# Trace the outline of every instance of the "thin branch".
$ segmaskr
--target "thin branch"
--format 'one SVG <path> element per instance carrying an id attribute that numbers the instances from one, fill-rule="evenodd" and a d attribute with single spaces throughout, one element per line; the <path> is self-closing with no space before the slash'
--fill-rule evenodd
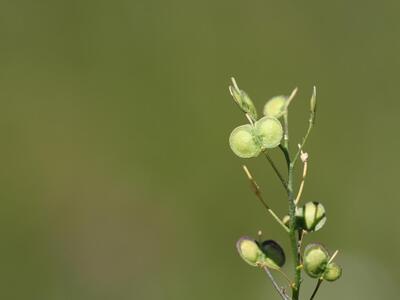
<path id="1" fill-rule="evenodd" d="M 313 300 L 319 289 L 323 281 L 324 280 L 320 278 L 318 281 L 316 286 L 314 290 L 312 296 L 311 294 L 310 300 Z"/>
<path id="2" fill-rule="evenodd" d="M 280 149 L 283 153 L 284 154 L 288 169 L 289 169 L 290 165 L 290 154 L 287 148 L 285 148 L 281 143 L 279 146 Z"/>
<path id="3" fill-rule="evenodd" d="M 329 260 L 327 264 L 331 263 L 337 255 L 339 252 L 339 250 L 336 250 Z"/>
<path id="4" fill-rule="evenodd" d="M 303 169 L 302 180 L 297 196 L 295 200 L 295 204 L 297 205 L 299 203 L 303 190 L 305 182 L 305 179 L 307 175 L 308 161 L 308 154 L 300 150 L 301 152 L 301 156 L 300 154 L 301 159 L 303 162 Z M 301 146 L 299 145 L 298 145 L 299 147 Z"/>
<path id="5" fill-rule="evenodd" d="M 271 281 L 274 287 L 277 291 L 283 300 L 291 300 L 284 292 L 282 288 L 278 285 L 273 276 L 268 268 L 269 267 L 264 266 L 263 268 L 267 275 Z"/>
<path id="6" fill-rule="evenodd" d="M 306 233 L 304 230 L 299 230 L 298 235 L 298 247 L 297 251 L 299 260 L 299 263 L 302 264 L 301 250 L 303 239 Z"/>
<path id="7" fill-rule="evenodd" d="M 284 117 L 284 138 L 283 136 L 284 142 L 284 148 L 288 149 L 289 147 L 289 138 L 288 121 L 288 112 L 286 111 L 283 117 Z"/>
<path id="8" fill-rule="evenodd" d="M 268 152 L 265 151 L 263 152 L 268 161 L 272 167 L 276 174 L 280 180 L 286 191 L 288 192 L 288 188 L 286 180 L 285 180 L 275 164 L 272 159 L 269 155 Z"/>
<path id="9" fill-rule="evenodd" d="M 285 230 L 285 231 L 289 232 L 289 230 L 288 228 L 276 214 L 269 206 L 263 198 L 261 194 L 261 191 L 257 183 L 248 169 L 244 164 L 243 167 L 243 168 L 253 188 L 255 194 L 260 201 L 267 210 L 273 217 Z"/>
<path id="10" fill-rule="evenodd" d="M 315 122 L 316 110 L 316 88 L 314 85 L 313 92 L 310 102 L 311 103 L 310 107 L 310 110 L 309 125 L 306 133 L 305 136 L 304 136 L 299 148 L 294 157 L 292 161 L 292 165 L 293 167 L 298 158 L 303 148 L 312 129 Z"/>
<path id="11" fill-rule="evenodd" d="M 293 300 L 297 300 L 299 299 L 301 280 L 301 269 L 297 269 L 300 264 L 300 254 L 298 251 L 298 229 L 296 223 L 296 209 L 295 198 L 293 192 L 293 165 L 291 164 L 289 168 L 288 177 L 288 191 L 289 209 L 290 223 L 289 230 L 290 228 L 289 234 L 291 247 L 293 256 L 294 268 L 294 275 L 295 273 L 294 283 L 292 287 L 292 296 Z"/>
<path id="12" fill-rule="evenodd" d="M 288 98 L 286 102 L 285 112 L 284 117 L 284 143 L 283 145 L 284 147 L 288 152 L 289 148 L 289 144 L 288 146 L 289 141 L 288 118 L 288 113 L 287 109 L 291 102 L 294 98 L 297 93 L 298 89 L 297 87 L 296 87 Z"/>
<path id="13" fill-rule="evenodd" d="M 289 287 L 291 287 L 293 283 L 292 282 L 286 273 L 281 269 L 276 269 L 276 271 L 278 271 L 285 279 L 289 285 Z"/>
<path id="14" fill-rule="evenodd" d="M 251 116 L 247 113 L 245 115 L 247 119 L 252 126 L 254 126 L 254 122 Z"/>
<path id="15" fill-rule="evenodd" d="M 304 146 L 311 131 L 313 126 L 313 123 L 309 122 L 309 126 L 307 130 L 306 134 L 303 138 L 302 143 L 300 145 L 299 149 L 296 153 L 292 161 L 292 165 L 294 165 L 297 160 L 298 159 L 302 149 L 303 149 Z"/>
<path id="16" fill-rule="evenodd" d="M 286 104 L 286 109 L 290 104 L 292 100 L 293 100 L 297 93 L 298 89 L 297 86 L 292 92 L 288 98 Z"/>

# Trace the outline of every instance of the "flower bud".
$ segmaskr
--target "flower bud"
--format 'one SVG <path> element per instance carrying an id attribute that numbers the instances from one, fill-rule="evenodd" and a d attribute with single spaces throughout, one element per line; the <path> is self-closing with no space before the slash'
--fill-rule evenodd
<path id="1" fill-rule="evenodd" d="M 285 254 L 281 246 L 276 242 L 272 240 L 267 240 L 258 245 L 265 256 L 265 260 L 264 261 L 266 266 L 272 269 L 278 269 L 284 265 L 285 263 Z"/>
<path id="2" fill-rule="evenodd" d="M 316 111 L 316 88 L 314 85 L 313 89 L 312 98 L 311 96 L 310 105 L 310 111 L 313 113 L 317 112 Z"/>
<path id="3" fill-rule="evenodd" d="M 263 117 L 255 123 L 255 132 L 260 143 L 262 149 L 274 148 L 278 146 L 282 140 L 283 134 L 283 129 L 281 124 L 278 119 L 271 117 Z"/>
<path id="4" fill-rule="evenodd" d="M 285 96 L 276 96 L 267 101 L 267 102 L 264 107 L 263 111 L 265 116 L 274 117 L 274 118 L 278 118 L 282 117 L 285 113 L 287 109 L 287 99 L 289 99 Z"/>
<path id="5" fill-rule="evenodd" d="M 306 247 L 304 252 L 303 259 L 304 270 L 310 277 L 315 278 L 321 277 L 324 273 L 327 264 L 329 259 L 329 254 L 322 245 L 318 244 L 311 244 Z"/>
<path id="6" fill-rule="evenodd" d="M 242 237 L 237 241 L 236 246 L 239 253 L 243 260 L 249 264 L 253 266 L 257 266 L 262 264 L 265 258 L 264 254 L 263 253 L 257 244 L 254 240 L 248 237 Z"/>
<path id="7" fill-rule="evenodd" d="M 242 158 L 246 158 L 257 157 L 261 151 L 261 148 L 257 142 L 254 132 L 254 128 L 251 125 L 247 124 L 238 127 L 233 130 L 229 138 L 229 143 L 232 150 L 236 155 Z"/>
<path id="8" fill-rule="evenodd" d="M 239 89 L 235 81 L 232 77 L 232 81 L 233 85 L 229 86 L 229 90 L 235 102 L 243 112 L 249 114 L 249 115 L 254 121 L 257 120 L 257 112 L 255 107 L 252 101 L 248 95 L 247 94 L 247 93 L 242 90 Z"/>
<path id="9" fill-rule="evenodd" d="M 333 262 L 332 262 L 327 265 L 327 266 L 323 276 L 323 279 L 329 281 L 334 281 L 340 278 L 342 274 L 342 268 L 337 264 Z"/>
<path id="10" fill-rule="evenodd" d="M 298 226 L 304 230 L 311 232 L 312 231 L 317 231 L 322 228 L 325 223 L 327 219 L 326 217 L 325 210 L 322 204 L 317 202 L 309 202 L 304 205 L 296 210 L 296 215 L 298 222 Z"/>

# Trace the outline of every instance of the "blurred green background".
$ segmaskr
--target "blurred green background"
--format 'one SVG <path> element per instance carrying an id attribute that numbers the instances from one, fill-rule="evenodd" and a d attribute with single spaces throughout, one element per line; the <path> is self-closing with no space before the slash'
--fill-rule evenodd
<path id="1" fill-rule="evenodd" d="M 257 178 L 270 205 L 282 216 L 287 208 L 284 192 L 265 159 L 241 160 L 233 155 L 227 143 L 230 130 L 246 122 L 231 99 L 227 88 L 230 76 L 235 76 L 240 86 L 250 94 L 259 109 L 271 96 L 288 93 L 298 85 L 300 93 L 292 104 L 290 118 L 292 147 L 300 140 L 307 126 L 309 100 L 313 84 L 317 85 L 319 109 L 316 126 L 306 147 L 310 155 L 309 172 L 303 199 L 321 201 L 328 211 L 328 223 L 323 230 L 307 238 L 307 242 L 322 241 L 330 250 L 341 249 L 337 261 L 345 267 L 341 281 L 321 286 L 320 299 L 369 299 L 396 298 L 400 291 L 397 281 L 400 275 L 398 256 L 400 245 L 398 136 L 400 44 L 399 1 L 346 0 L 172 1 L 2 0 L 0 4 L 0 134 L 2 143 L 0 149 L 0 296 L 5 299 L 61 300 L 122 299 L 198 300 L 203 299 L 279 299 L 263 273 L 249 267 L 238 257 L 233 245 L 241 235 L 254 235 L 261 228 L 266 238 L 276 239 L 287 248 L 288 241 L 281 229 L 264 211 L 252 193 L 241 169 L 243 163 L 247 163 Z M 302 299 L 308 299 L 314 283 L 306 277 Z M 279 150 L 271 154 L 283 166 Z"/>

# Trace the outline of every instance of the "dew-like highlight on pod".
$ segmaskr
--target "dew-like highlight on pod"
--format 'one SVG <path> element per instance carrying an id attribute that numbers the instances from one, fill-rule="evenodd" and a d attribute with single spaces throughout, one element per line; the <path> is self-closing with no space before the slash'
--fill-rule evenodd
<path id="1" fill-rule="evenodd" d="M 275 96 L 266 102 L 263 112 L 265 116 L 274 117 L 274 118 L 278 118 L 282 117 L 285 113 L 287 109 L 287 99 L 289 99 L 285 96 Z"/>
<path id="2" fill-rule="evenodd" d="M 236 155 L 242 158 L 250 158 L 258 156 L 261 151 L 260 145 L 256 142 L 255 134 L 254 136 L 254 130 L 252 126 L 248 124 L 237 127 L 233 130 L 229 138 L 229 143 L 232 150 Z"/>
<path id="3" fill-rule="evenodd" d="M 271 117 L 263 117 L 255 123 L 255 132 L 262 149 L 268 149 L 278 147 L 283 137 L 283 129 L 281 124 L 279 120 L 275 118 Z"/>

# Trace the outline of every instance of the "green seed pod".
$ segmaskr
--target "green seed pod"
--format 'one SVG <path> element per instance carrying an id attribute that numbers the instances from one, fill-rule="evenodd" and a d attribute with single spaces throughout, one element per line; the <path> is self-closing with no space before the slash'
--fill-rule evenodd
<path id="1" fill-rule="evenodd" d="M 285 263 L 286 257 L 285 259 L 285 254 L 281 246 L 276 242 L 272 240 L 267 240 L 258 245 L 265 256 L 265 260 L 264 261 L 266 266 L 272 269 L 278 269 L 284 265 Z"/>
<path id="2" fill-rule="evenodd" d="M 265 116 L 267 116 L 271 117 L 278 118 L 282 117 L 285 113 L 287 109 L 287 99 L 289 99 L 285 96 L 276 96 L 267 101 L 267 103 L 265 104 L 263 112 Z"/>
<path id="3" fill-rule="evenodd" d="M 323 227 L 327 220 L 325 210 L 322 204 L 317 202 L 309 202 L 296 210 L 296 216 L 298 220 L 298 226 L 303 229 L 310 232 L 317 231 Z"/>
<path id="4" fill-rule="evenodd" d="M 274 148 L 278 146 L 282 140 L 283 134 L 283 129 L 281 124 L 278 119 L 271 117 L 263 117 L 255 123 L 255 131 L 258 139 L 261 145 L 262 149 Z"/>
<path id="5" fill-rule="evenodd" d="M 256 138 L 254 134 L 254 129 L 251 125 L 247 124 L 238 127 L 233 130 L 229 138 L 229 143 L 232 150 L 236 155 L 242 158 L 246 158 L 257 157 L 261 151 L 261 148 L 257 142 Z"/>
<path id="6" fill-rule="evenodd" d="M 332 262 L 328 264 L 324 273 L 323 278 L 324 279 L 328 281 L 334 281 L 340 278 L 342 274 L 342 268 L 337 264 L 333 262 Z"/>
<path id="7" fill-rule="evenodd" d="M 249 264 L 253 266 L 257 266 L 262 264 L 264 261 L 265 257 L 263 253 L 257 244 L 255 240 L 248 237 L 242 237 L 237 241 L 236 246 L 239 253 L 243 260 Z"/>
<path id="8" fill-rule="evenodd" d="M 257 112 L 255 107 L 252 101 L 245 91 L 239 89 L 234 80 L 235 79 L 232 79 L 233 83 L 233 85 L 229 86 L 229 90 L 235 102 L 243 112 L 249 114 L 249 115 L 254 121 L 257 120 Z"/>
<path id="9" fill-rule="evenodd" d="M 318 244 L 311 244 L 306 247 L 304 252 L 303 259 L 304 270 L 310 277 L 315 278 L 321 277 L 324 273 L 327 264 L 329 259 L 329 254 L 322 245 Z"/>

